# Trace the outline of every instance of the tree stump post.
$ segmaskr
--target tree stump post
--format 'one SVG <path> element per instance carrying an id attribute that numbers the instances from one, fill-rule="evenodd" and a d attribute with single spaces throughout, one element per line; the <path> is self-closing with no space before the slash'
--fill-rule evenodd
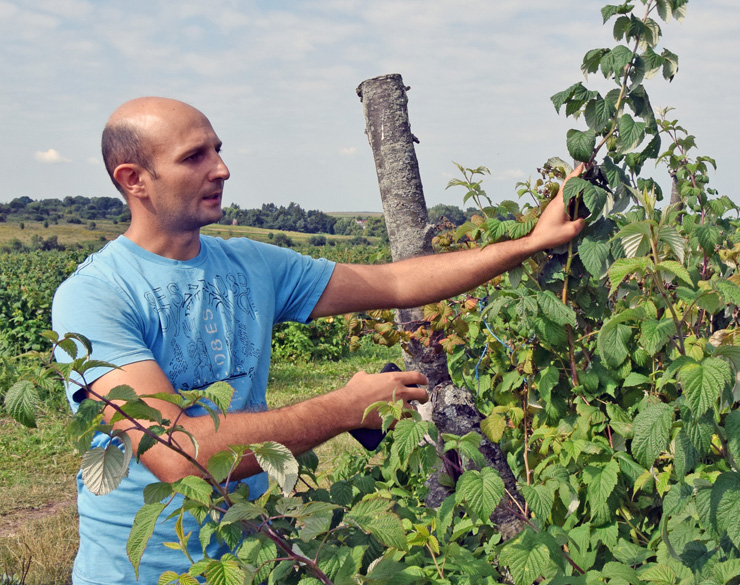
<path id="1" fill-rule="evenodd" d="M 418 139 L 411 133 L 407 107 L 407 88 L 399 74 L 390 74 L 363 81 L 357 89 L 363 108 L 366 124 L 366 133 L 373 153 L 393 261 L 434 253 L 431 241 L 434 228 L 428 221 L 428 216 L 414 144 Z M 465 434 L 473 430 L 482 435 L 481 450 L 488 464 L 499 472 L 507 490 L 523 509 L 524 503 L 516 488 L 516 481 L 498 445 L 490 442 L 481 431 L 480 424 L 483 417 L 477 409 L 470 393 L 453 385 L 448 371 L 446 353 L 438 346 L 426 347 L 413 340 L 404 355 L 406 368 L 422 372 L 429 379 L 430 401 L 423 415 L 434 422 L 441 433 Z M 511 538 L 521 530 L 524 523 L 503 504 L 492 515 L 504 538 Z M 397 310 L 397 323 L 405 329 L 412 331 L 424 322 L 423 311 L 419 308 Z M 436 476 L 429 481 L 430 492 L 426 504 L 436 508 L 451 491 L 437 482 Z"/>

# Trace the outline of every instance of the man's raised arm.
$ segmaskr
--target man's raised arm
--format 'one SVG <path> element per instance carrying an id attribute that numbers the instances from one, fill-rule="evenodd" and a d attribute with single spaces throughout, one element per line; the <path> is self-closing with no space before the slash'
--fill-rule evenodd
<path id="1" fill-rule="evenodd" d="M 567 180 L 583 171 L 581 164 L 564 181 L 557 196 L 549 203 L 532 232 L 523 238 L 505 241 L 476 249 L 417 257 L 383 265 L 366 265 L 344 264 L 337 265 L 325 291 L 311 314 L 312 318 L 370 309 L 414 307 L 454 296 L 470 290 L 519 265 L 534 253 L 559 246 L 568 242 L 578 235 L 585 225 L 584 219 L 571 220 L 564 211 L 563 188 Z"/>

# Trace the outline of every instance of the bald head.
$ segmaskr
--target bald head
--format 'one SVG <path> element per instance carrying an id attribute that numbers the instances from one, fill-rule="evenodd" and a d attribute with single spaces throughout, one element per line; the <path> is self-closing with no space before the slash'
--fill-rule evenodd
<path id="1" fill-rule="evenodd" d="M 154 162 L 154 153 L 156 146 L 155 136 L 162 133 L 163 128 L 174 123 L 183 114 L 196 114 L 205 118 L 203 114 L 188 104 L 174 99 L 155 97 L 143 97 L 128 101 L 115 110 L 108 120 L 102 135 L 102 156 L 108 173 L 117 189 L 125 196 L 124 190 L 114 176 L 115 169 L 122 164 L 136 164 L 146 170 L 156 179 L 157 174 Z"/>

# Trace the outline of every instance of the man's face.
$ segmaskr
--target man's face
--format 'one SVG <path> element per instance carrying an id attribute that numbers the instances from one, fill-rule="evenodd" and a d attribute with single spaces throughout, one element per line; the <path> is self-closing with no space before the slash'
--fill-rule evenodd
<path id="1" fill-rule="evenodd" d="M 147 173 L 146 178 L 150 203 L 163 229 L 170 231 L 189 231 L 218 221 L 222 216 L 221 204 L 224 182 L 230 175 L 220 156 L 221 142 L 205 116 L 193 108 L 183 104 L 153 119 L 149 125 L 147 132 L 152 141 L 153 163 L 157 179 Z"/>

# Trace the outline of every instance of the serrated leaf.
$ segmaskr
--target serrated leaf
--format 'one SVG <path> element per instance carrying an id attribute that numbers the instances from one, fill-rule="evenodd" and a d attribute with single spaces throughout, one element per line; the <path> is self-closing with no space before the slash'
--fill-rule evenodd
<path id="1" fill-rule="evenodd" d="M 545 522 L 549 518 L 554 502 L 554 495 L 552 491 L 544 485 L 539 484 L 531 486 L 523 485 L 519 487 L 529 507 L 536 517 Z"/>
<path id="2" fill-rule="evenodd" d="M 214 560 L 210 562 L 205 572 L 208 585 L 243 585 L 245 577 L 245 575 L 235 558 L 227 558 L 231 555 L 226 555 L 219 560 Z"/>
<path id="3" fill-rule="evenodd" d="M 128 385 L 118 385 L 111 389 L 108 394 L 103 398 L 105 398 L 111 401 L 118 400 L 126 401 L 129 400 L 137 400 L 138 396 L 132 387 Z"/>
<path id="4" fill-rule="evenodd" d="M 676 332 L 676 327 L 673 320 L 668 318 L 660 320 L 647 319 L 640 324 L 640 334 L 638 342 L 650 356 L 656 355 L 668 342 Z"/>
<path id="5" fill-rule="evenodd" d="M 607 241 L 586 236 L 578 243 L 578 254 L 584 266 L 592 276 L 599 279 L 605 276 L 608 266 L 607 262 L 609 257 L 611 247 Z"/>
<path id="6" fill-rule="evenodd" d="M 158 482 L 146 485 L 143 492 L 144 502 L 147 504 L 160 502 L 165 499 L 169 498 L 173 492 L 171 484 L 163 482 Z"/>
<path id="7" fill-rule="evenodd" d="M 583 474 L 583 481 L 587 486 L 588 501 L 592 509 L 592 516 L 595 516 L 594 511 L 601 508 L 608 507 L 608 499 L 617 484 L 619 471 L 620 471 L 618 463 L 613 459 L 603 466 L 589 465 L 585 467 Z"/>
<path id="8" fill-rule="evenodd" d="M 650 404 L 635 417 L 633 425 L 634 435 L 632 442 L 632 453 L 639 463 L 648 468 L 652 467 L 655 459 L 667 449 L 671 425 L 673 421 L 674 410 L 670 405 L 660 402 Z"/>
<path id="9" fill-rule="evenodd" d="M 631 336 L 631 332 L 630 328 L 620 323 L 619 318 L 613 318 L 604 324 L 598 334 L 597 339 L 597 344 L 600 354 L 609 366 L 613 368 L 618 368 L 627 359 L 629 352 L 626 342 Z"/>
<path id="10" fill-rule="evenodd" d="M 728 363 L 718 358 L 709 357 L 698 363 L 694 362 L 683 365 L 679 371 L 678 378 L 684 389 L 687 400 L 694 415 L 698 418 L 715 405 L 722 391 L 733 382 L 732 370 Z"/>
<path id="11" fill-rule="evenodd" d="M 426 424 L 409 419 L 405 419 L 398 422 L 393 433 L 394 440 L 393 444 L 393 448 L 397 453 L 402 463 L 406 462 L 413 450 L 417 448 L 422 441 L 428 429 Z"/>
<path id="12" fill-rule="evenodd" d="M 531 531 L 525 530 L 517 539 L 508 543 L 501 551 L 500 560 L 509 570 L 514 580 L 515 585 L 531 585 L 551 564 L 548 547 Z"/>
<path id="13" fill-rule="evenodd" d="M 248 447 L 254 454 L 260 467 L 271 477 L 276 481 L 285 495 L 287 495 L 291 493 L 297 481 L 299 467 L 297 461 L 288 448 L 276 442 L 270 441 L 259 444 L 248 445 Z"/>
<path id="14" fill-rule="evenodd" d="M 615 239 L 620 240 L 625 253 L 626 258 L 644 257 L 650 249 L 651 228 L 649 221 L 641 221 L 628 224 L 624 227 L 615 235 Z"/>
<path id="15" fill-rule="evenodd" d="M 481 421 L 480 425 L 482 431 L 488 439 L 494 443 L 499 443 L 507 426 L 506 418 L 496 413 L 493 413 Z"/>
<path id="16" fill-rule="evenodd" d="M 81 466 L 82 479 L 86 487 L 95 495 L 104 495 L 113 491 L 128 474 L 128 466 L 131 456 L 131 448 L 130 439 L 125 435 L 120 436 L 128 446 L 128 454 L 122 450 L 112 441 L 105 447 L 96 447 L 87 451 L 82 457 Z"/>
<path id="17" fill-rule="evenodd" d="M 722 235 L 718 228 L 712 225 L 699 225 L 693 230 L 701 247 L 707 255 L 712 255 L 715 251 L 715 246 L 717 246 L 721 240 Z"/>
<path id="18" fill-rule="evenodd" d="M 723 482 L 717 481 L 712 491 L 712 498 L 713 502 L 717 502 L 716 507 L 716 516 L 717 526 L 720 531 L 726 531 L 729 538 L 736 547 L 740 547 L 740 524 L 737 520 L 740 514 L 740 475 L 733 472 L 727 472 L 722 475 Z"/>
<path id="19" fill-rule="evenodd" d="M 649 264 L 649 259 L 644 257 L 638 258 L 623 258 L 616 260 L 608 270 L 609 278 L 611 283 L 610 294 L 613 294 L 626 277 L 637 272 L 639 277 L 647 268 Z"/>
<path id="20" fill-rule="evenodd" d="M 731 454 L 736 463 L 740 461 L 740 410 L 732 410 L 726 417 L 724 422 L 730 454 Z"/>
<path id="21" fill-rule="evenodd" d="M 614 106 L 611 101 L 599 97 L 587 103 L 584 114 L 586 122 L 589 128 L 593 130 L 598 134 L 602 132 L 609 124 L 616 113 Z M 599 54 L 598 61 L 591 71 L 595 71 L 601 58 L 601 54 Z"/>
<path id="22" fill-rule="evenodd" d="M 590 129 L 584 132 L 574 129 L 567 131 L 567 138 L 566 142 L 569 153 L 575 160 L 586 162 L 589 160 L 595 147 L 596 137 L 595 132 Z"/>
<path id="23" fill-rule="evenodd" d="M 353 523 L 363 530 L 370 533 L 378 539 L 382 544 L 402 550 L 406 550 L 407 546 L 405 534 L 400 518 L 389 510 L 392 502 L 376 499 L 361 501 L 350 510 L 345 516 L 345 521 Z"/>
<path id="24" fill-rule="evenodd" d="M 162 423 L 162 416 L 160 411 L 148 405 L 142 400 L 137 398 L 136 400 L 131 400 L 119 406 L 122 412 L 117 412 L 111 417 L 110 424 L 114 424 L 119 421 L 126 420 L 126 415 L 135 420 L 145 420 L 158 423 Z"/>
<path id="25" fill-rule="evenodd" d="M 489 518 L 504 495 L 505 491 L 504 484 L 497 472 L 487 466 L 479 471 L 475 470 L 465 471 L 458 480 L 456 491 L 456 500 L 458 504 L 464 503 L 481 519 L 485 521 Z"/>
<path id="26" fill-rule="evenodd" d="M 650 558 L 656 555 L 654 552 L 646 548 L 644 548 L 622 538 L 620 538 L 616 547 L 613 547 L 611 551 L 616 559 L 628 565 L 640 565 Z"/>
<path id="27" fill-rule="evenodd" d="M 239 455 L 234 450 L 226 450 L 215 453 L 208 461 L 207 466 L 209 474 L 219 483 L 224 481 L 229 475 L 240 459 Z"/>
<path id="28" fill-rule="evenodd" d="M 683 237 L 679 233 L 675 227 L 671 225 L 663 225 L 659 228 L 657 237 L 658 241 L 668 245 L 679 263 L 683 264 L 685 257 L 685 251 L 686 243 Z"/>
<path id="29" fill-rule="evenodd" d="M 209 505 L 211 501 L 211 496 L 213 492 L 213 488 L 202 478 L 195 476 L 187 476 L 182 479 L 177 481 L 172 484 L 172 488 L 174 492 L 179 493 L 190 499 L 205 505 Z"/>
<path id="30" fill-rule="evenodd" d="M 145 504 L 136 514 L 131 531 L 128 538 L 127 545 L 127 554 L 130 561 L 134 568 L 137 580 L 140 561 L 148 542 L 152 535 L 157 519 L 166 506 L 160 502 L 151 504 Z"/>
<path id="31" fill-rule="evenodd" d="M 693 286 L 693 282 L 689 273 L 683 265 L 678 262 L 669 260 L 665 260 L 656 266 L 655 267 L 655 271 L 666 271 L 671 273 L 690 286 Z"/>
<path id="32" fill-rule="evenodd" d="M 271 570 L 271 561 L 277 558 L 277 547 L 275 543 L 262 534 L 258 536 L 246 539 L 239 548 L 237 552 L 237 557 L 246 564 L 261 568 L 254 576 L 252 583 L 260 583 L 266 580 Z"/>
<path id="33" fill-rule="evenodd" d="M 574 311 L 566 305 L 551 291 L 544 291 L 537 294 L 537 302 L 545 317 L 554 322 L 560 325 L 568 325 L 575 326 L 576 322 L 576 316 Z"/>
<path id="34" fill-rule="evenodd" d="M 7 391 L 4 398 L 4 404 L 8 414 L 20 423 L 29 428 L 36 428 L 36 412 L 39 402 L 39 397 L 38 392 L 34 384 L 28 380 L 19 380 L 10 387 Z"/>

